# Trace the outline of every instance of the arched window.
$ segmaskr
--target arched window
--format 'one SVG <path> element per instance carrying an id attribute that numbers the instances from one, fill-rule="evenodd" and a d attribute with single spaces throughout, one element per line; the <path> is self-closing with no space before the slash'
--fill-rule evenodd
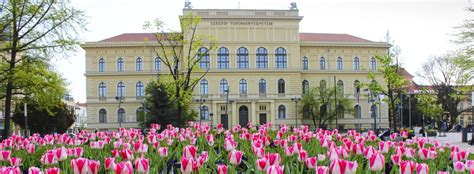
<path id="1" fill-rule="evenodd" d="M 256 64 L 257 68 L 268 68 L 268 53 L 266 48 L 262 47 L 261 47 L 257 49 L 256 56 Z"/>
<path id="2" fill-rule="evenodd" d="M 371 106 L 371 118 L 373 118 L 377 116 L 377 107 L 375 104 Z"/>
<path id="3" fill-rule="evenodd" d="M 285 49 L 281 47 L 280 47 L 278 48 L 277 48 L 275 52 L 276 64 L 276 68 L 287 68 L 287 53 Z"/>
<path id="4" fill-rule="evenodd" d="M 338 70 L 342 70 L 343 68 L 343 61 L 341 57 L 338 57 L 336 63 L 336 69 Z"/>
<path id="5" fill-rule="evenodd" d="M 136 114 L 136 122 L 143 122 L 144 120 L 145 111 L 143 107 L 139 107 L 138 109 L 137 107 Z"/>
<path id="6" fill-rule="evenodd" d="M 144 95 L 144 84 L 142 82 L 138 82 L 136 85 L 136 97 L 143 97 Z"/>
<path id="7" fill-rule="evenodd" d="M 266 94 L 266 81 L 264 79 L 260 79 L 259 82 L 259 94 Z"/>
<path id="8" fill-rule="evenodd" d="M 337 83 L 337 91 L 338 95 L 344 95 L 344 85 L 342 80 L 339 80 Z"/>
<path id="9" fill-rule="evenodd" d="M 240 94 L 247 94 L 247 81 L 245 79 L 241 79 L 239 83 L 239 90 Z"/>
<path id="10" fill-rule="evenodd" d="M 319 63 L 320 70 L 325 70 L 326 68 L 326 62 L 324 57 L 321 57 Z"/>
<path id="11" fill-rule="evenodd" d="M 142 71 L 143 69 L 143 59 L 139 57 L 139 58 L 136 59 L 136 71 Z"/>
<path id="12" fill-rule="evenodd" d="M 344 119 L 344 114 L 345 110 L 343 106 L 341 105 L 339 105 L 337 109 L 338 109 L 337 112 L 337 117 L 342 119 L 343 117 Z"/>
<path id="13" fill-rule="evenodd" d="M 208 81 L 206 79 L 202 79 L 200 83 L 200 94 L 203 95 L 207 95 L 208 93 Z"/>
<path id="14" fill-rule="evenodd" d="M 158 56 L 156 59 L 155 57 L 155 71 L 161 71 L 161 60 Z"/>
<path id="15" fill-rule="evenodd" d="M 285 81 L 283 79 L 279 79 L 278 82 L 278 93 L 280 94 L 284 94 L 285 92 Z"/>
<path id="16" fill-rule="evenodd" d="M 201 58 L 200 61 L 199 66 L 200 64 L 200 68 L 205 69 L 209 69 L 210 67 L 210 63 L 209 50 L 207 48 L 203 47 L 201 47 L 198 54 L 200 57 Z"/>
<path id="17" fill-rule="evenodd" d="M 358 105 L 354 106 L 355 119 L 356 118 L 361 118 L 361 107 Z"/>
<path id="18" fill-rule="evenodd" d="M 237 51 L 237 64 L 239 69 L 247 69 L 249 66 L 249 57 L 247 48 L 243 47 L 240 47 Z"/>
<path id="19" fill-rule="evenodd" d="M 303 63 L 303 68 L 304 70 L 308 70 L 309 66 L 308 58 L 305 56 L 304 58 L 303 56 L 302 65 Z"/>
<path id="20" fill-rule="evenodd" d="M 370 61 L 370 67 L 372 71 L 376 71 L 377 69 L 377 64 L 376 59 L 372 57 Z"/>
<path id="21" fill-rule="evenodd" d="M 356 70 L 360 70 L 360 59 L 357 57 L 355 57 L 353 61 L 353 69 Z"/>
<path id="22" fill-rule="evenodd" d="M 320 89 L 322 90 L 326 90 L 326 81 L 325 80 L 321 80 L 320 83 Z"/>
<path id="23" fill-rule="evenodd" d="M 360 81 L 356 80 L 354 82 L 354 95 L 358 100 L 359 98 L 361 93 L 360 89 L 360 85 L 361 87 Z"/>
<path id="24" fill-rule="evenodd" d="M 125 95 L 125 86 L 123 82 L 119 82 L 117 85 L 117 96 L 120 97 L 124 97 Z"/>
<path id="25" fill-rule="evenodd" d="M 226 92 L 228 89 L 228 84 L 227 80 L 223 79 L 220 81 L 220 88 L 221 94 L 226 94 Z"/>
<path id="26" fill-rule="evenodd" d="M 229 52 L 227 48 L 223 47 L 222 47 L 218 49 L 217 58 L 218 68 L 221 69 L 228 69 L 229 67 Z"/>
<path id="27" fill-rule="evenodd" d="M 209 108 L 207 106 L 203 106 L 202 105 L 200 114 L 201 116 L 201 120 L 209 120 Z"/>
<path id="28" fill-rule="evenodd" d="M 125 122 L 125 110 L 123 108 L 119 108 L 117 112 L 118 119 L 117 117 L 118 122 L 123 123 L 121 122 Z"/>
<path id="29" fill-rule="evenodd" d="M 107 111 L 104 109 L 100 109 L 99 112 L 99 123 L 106 123 L 107 121 Z"/>
<path id="30" fill-rule="evenodd" d="M 309 82 L 306 80 L 305 79 L 302 83 L 302 92 L 303 94 L 307 94 L 309 91 Z"/>
<path id="31" fill-rule="evenodd" d="M 99 64 L 99 72 L 104 72 L 105 70 L 105 60 L 102 58 L 100 58 L 99 61 L 98 66 Z"/>
<path id="32" fill-rule="evenodd" d="M 106 96 L 106 91 L 107 93 L 106 88 L 106 84 L 103 82 L 102 81 L 99 85 L 99 98 L 105 98 Z"/>
<path id="33" fill-rule="evenodd" d="M 117 61 L 117 71 L 124 71 L 124 62 L 123 58 L 118 58 Z"/>
<path id="34" fill-rule="evenodd" d="M 278 119 L 285 119 L 286 117 L 286 107 L 284 105 L 280 105 L 278 108 Z"/>

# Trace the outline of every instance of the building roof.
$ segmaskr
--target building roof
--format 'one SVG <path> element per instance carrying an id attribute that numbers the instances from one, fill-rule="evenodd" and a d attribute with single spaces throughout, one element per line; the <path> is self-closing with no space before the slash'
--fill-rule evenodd
<path id="1" fill-rule="evenodd" d="M 325 42 L 372 42 L 372 41 L 361 38 L 347 34 L 343 34 L 325 33 L 300 33 L 299 36 L 300 41 L 306 41 Z"/>
<path id="2" fill-rule="evenodd" d="M 347 34 L 342 34 L 320 33 L 300 33 L 299 36 L 300 41 L 326 42 L 372 42 L 372 41 L 361 38 Z M 145 40 L 153 41 L 157 40 L 154 33 L 124 33 L 119 35 L 118 35 L 99 41 L 100 42 L 141 42 Z"/>

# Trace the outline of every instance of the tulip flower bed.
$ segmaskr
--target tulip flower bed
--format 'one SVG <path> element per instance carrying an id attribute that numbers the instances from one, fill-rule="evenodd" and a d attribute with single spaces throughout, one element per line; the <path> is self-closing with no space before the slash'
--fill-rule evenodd
<path id="1" fill-rule="evenodd" d="M 271 123 L 257 127 L 242 128 L 238 125 L 229 130 L 224 130 L 220 124 L 216 130 L 211 130 L 209 126 L 191 123 L 189 128 L 177 128 L 170 126 L 160 132 L 155 131 L 161 128 L 157 125 L 153 125 L 150 131 L 144 135 L 137 129 L 121 129 L 117 132 L 102 132 L 92 133 L 83 131 L 73 137 L 66 134 L 46 135 L 42 137 L 36 134 L 27 138 L 14 136 L 2 141 L 0 145 L 0 174 L 12 174 L 21 173 L 38 174 L 42 173 L 51 174 L 95 174 L 99 173 L 116 174 L 149 173 L 153 174 L 164 173 L 216 173 L 220 174 L 241 172 L 246 173 L 259 173 L 280 174 L 284 173 L 349 174 L 357 173 L 365 174 L 373 173 L 408 174 L 415 173 L 419 174 L 474 173 L 474 161 L 470 160 L 469 153 L 447 143 L 443 144 L 435 140 L 415 137 L 407 140 L 407 132 L 395 133 L 390 136 L 393 141 L 381 141 L 372 131 L 365 136 L 352 130 L 342 134 L 335 130 L 325 130 L 311 131 L 305 126 L 291 130 L 286 125 L 280 125 L 278 130 L 271 130 Z M 401 139 L 405 141 L 395 141 Z"/>

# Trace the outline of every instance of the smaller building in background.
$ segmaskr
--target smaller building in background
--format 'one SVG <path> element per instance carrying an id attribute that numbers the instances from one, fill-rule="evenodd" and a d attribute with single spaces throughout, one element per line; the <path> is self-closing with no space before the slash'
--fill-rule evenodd
<path id="1" fill-rule="evenodd" d="M 73 127 L 75 132 L 77 132 L 87 127 L 87 116 L 86 107 L 86 103 L 81 103 L 77 102 L 75 108 L 76 120 Z"/>

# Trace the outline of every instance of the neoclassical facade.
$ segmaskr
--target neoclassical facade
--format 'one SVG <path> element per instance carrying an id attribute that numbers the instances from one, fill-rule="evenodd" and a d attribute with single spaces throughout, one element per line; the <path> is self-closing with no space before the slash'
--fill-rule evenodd
<path id="1" fill-rule="evenodd" d="M 382 42 L 375 42 L 345 34 L 300 33 L 299 24 L 303 18 L 295 8 L 288 10 L 215 9 L 192 9 L 188 8 L 183 10 L 183 15 L 191 14 L 200 16 L 202 20 L 198 28 L 198 32 L 211 35 L 218 41 L 218 48 L 209 52 L 198 65 L 202 68 L 209 69 L 208 73 L 195 89 L 193 96 L 193 108 L 202 115 L 197 120 L 215 125 L 222 123 L 229 127 L 239 124 L 255 123 L 259 124 L 269 122 L 292 125 L 312 124 L 311 120 L 296 112 L 297 100 L 310 88 L 322 85 L 329 87 L 337 87 L 338 91 L 353 100 L 354 114 L 339 114 L 337 125 L 334 121 L 329 127 L 336 128 L 372 128 L 375 116 L 380 127 L 388 127 L 386 105 L 368 103 L 367 94 L 363 89 L 357 89 L 355 84 L 368 82 L 367 76 L 370 71 L 375 72 L 377 81 L 383 84 L 382 75 L 376 72 L 378 64 L 373 56 L 387 54 L 390 45 Z M 149 81 L 157 77 L 158 73 L 167 74 L 166 69 L 144 41 L 145 38 L 155 38 L 152 33 L 127 33 L 95 42 L 87 42 L 81 46 L 86 52 L 87 113 L 88 129 L 115 129 L 119 127 L 138 127 L 137 116 L 144 100 L 144 88 Z M 361 95 L 356 95 L 356 91 L 361 91 Z"/>

